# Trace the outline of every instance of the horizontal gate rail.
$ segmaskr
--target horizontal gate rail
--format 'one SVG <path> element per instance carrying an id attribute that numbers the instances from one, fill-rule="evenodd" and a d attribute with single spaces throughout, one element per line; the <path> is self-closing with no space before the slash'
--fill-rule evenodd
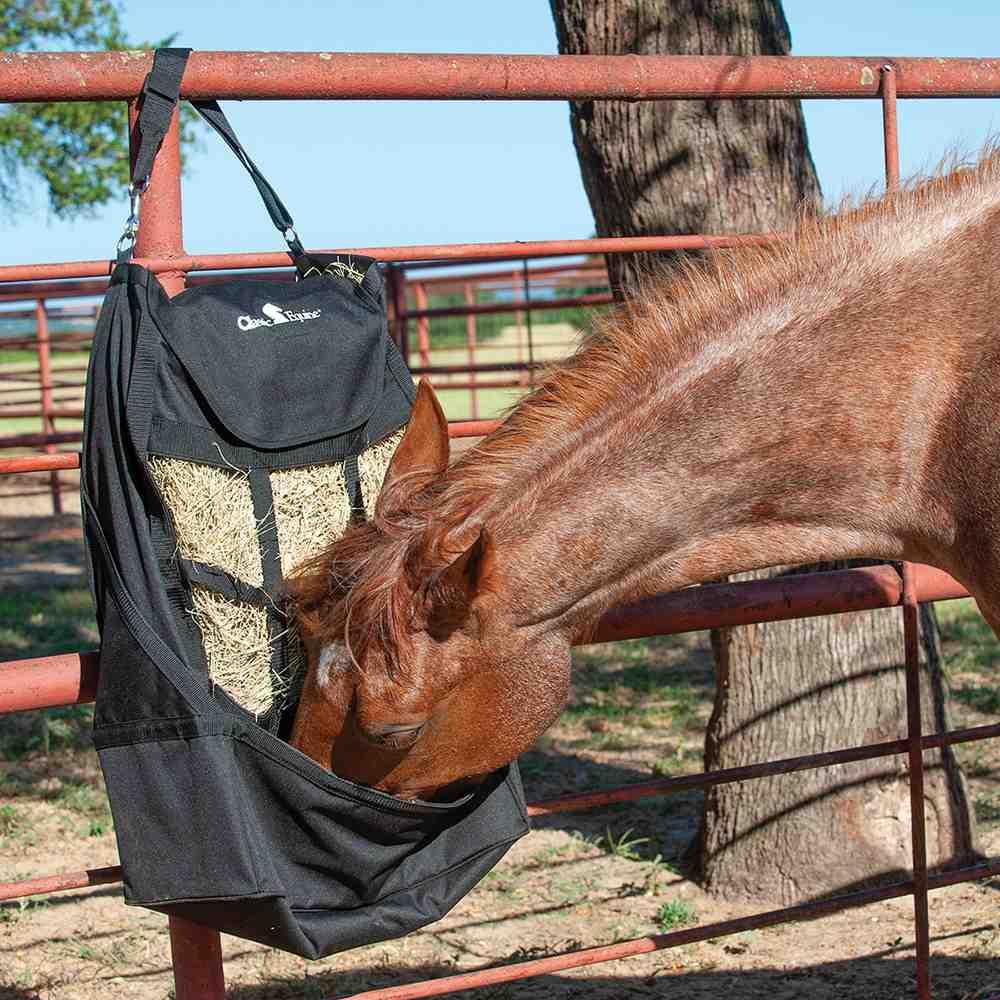
<path id="1" fill-rule="evenodd" d="M 881 98 L 881 71 L 888 61 L 896 68 L 898 97 L 1000 97 L 1000 59 L 926 58 L 740 56 L 424 54 L 194 51 L 185 72 L 181 95 L 193 99 L 529 100 L 755 98 Z M 0 102 L 129 100 L 137 97 L 153 62 L 150 52 L 129 51 L 110 53 L 0 53 Z"/>
<path id="2" fill-rule="evenodd" d="M 902 579 L 891 565 L 877 565 L 769 579 L 699 586 L 661 595 L 607 612 L 600 621 L 592 641 L 600 643 L 660 635 L 672 635 L 701 630 L 901 606 L 903 598 Z M 87 652 L 0 662 L 0 713 L 55 707 L 92 701 L 97 688 L 97 652 Z M 968 596 L 963 586 L 943 571 L 920 565 L 914 567 L 915 593 L 920 603 Z"/>
<path id="3" fill-rule="evenodd" d="M 746 234 L 726 236 L 692 235 L 535 241 L 395 246 L 327 249 L 316 252 L 326 254 L 352 254 L 372 257 L 387 263 L 423 261 L 494 261 L 535 257 L 573 256 L 585 253 L 644 252 L 722 248 L 765 243 L 770 237 Z M 288 268 L 288 252 L 264 252 L 196 255 L 184 254 L 167 257 L 136 256 L 134 260 L 153 272 L 235 270 L 262 268 Z M 109 276 L 114 263 L 107 260 L 77 262 L 0 266 L 0 282 Z"/>
<path id="4" fill-rule="evenodd" d="M 71 470 L 80 469 L 80 454 L 73 452 L 55 455 L 32 455 L 0 459 L 0 475 L 7 474 L 46 471 Z"/>

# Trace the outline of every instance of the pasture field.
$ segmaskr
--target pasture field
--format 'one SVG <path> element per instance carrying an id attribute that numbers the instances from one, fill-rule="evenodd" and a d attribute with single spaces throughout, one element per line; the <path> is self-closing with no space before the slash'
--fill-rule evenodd
<path id="1" fill-rule="evenodd" d="M 631 804 L 543 819 L 449 916 L 409 937 L 310 962 L 224 936 L 227 979 L 232 1000 L 341 997 L 360 990 L 620 940 L 763 909 L 719 902 L 704 894 L 693 879 L 687 852 L 696 836 L 702 794 L 689 792 Z M 911 902 L 905 898 L 809 923 L 742 934 L 579 971 L 458 995 L 471 998 L 548 1000 L 668 996 L 694 1000 L 715 1000 L 726 992 L 752 1000 L 900 1000 L 913 996 Z M 700 770 L 703 736 L 713 697 L 712 661 L 705 633 L 577 649 L 571 701 L 558 722 L 521 761 L 530 799 Z M 0 905 L 0 1000 L 104 1000 L 108 997 L 159 1000 L 173 996 L 165 917 L 122 905 L 118 886 Z M 0 718 L 0 881 L 116 863 L 115 832 L 88 733 L 91 709 L 85 707 Z M 23 515 L 0 517 L 0 660 L 93 646 L 97 641 L 72 513 L 57 521 Z M 941 1000 L 981 1000 L 988 986 L 1000 991 L 1000 878 L 935 892 L 931 901 L 934 995 Z M 969 601 L 939 604 L 955 726 L 994 720 L 1000 707 L 1000 647 Z M 983 853 L 1000 854 L 1000 746 L 982 743 L 959 748 L 977 814 Z"/>

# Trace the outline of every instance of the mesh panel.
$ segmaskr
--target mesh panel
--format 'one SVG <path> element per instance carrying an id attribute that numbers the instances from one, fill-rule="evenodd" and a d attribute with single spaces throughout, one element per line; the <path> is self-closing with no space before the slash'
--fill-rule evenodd
<path id="1" fill-rule="evenodd" d="M 263 583 L 258 529 L 254 515 L 248 470 L 226 469 L 173 458 L 150 456 L 149 469 L 173 520 L 179 556 L 214 566 L 243 581 L 260 587 Z M 293 624 L 272 636 L 266 608 L 226 598 L 205 586 L 192 585 L 192 615 L 200 630 L 210 677 L 240 705 L 259 716 L 276 704 L 293 700 L 305 673 L 306 657 Z M 269 475 L 283 576 L 288 577 L 306 560 L 344 534 L 351 516 L 342 462 L 272 471 Z M 358 466 L 365 512 L 370 516 L 391 458 L 402 437 L 402 429 L 359 455 Z M 272 657 L 274 643 L 285 643 L 285 656 Z M 276 661 L 286 664 L 278 671 L 272 666 Z"/>

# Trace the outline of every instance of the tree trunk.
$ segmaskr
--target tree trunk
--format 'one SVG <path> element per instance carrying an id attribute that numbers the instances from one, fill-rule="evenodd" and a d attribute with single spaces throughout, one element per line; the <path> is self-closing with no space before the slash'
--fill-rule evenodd
<path id="1" fill-rule="evenodd" d="M 600 237 L 733 232 L 760 232 L 791 226 L 801 205 L 817 205 L 821 193 L 808 147 L 800 104 L 797 100 L 719 101 L 571 101 L 572 132 L 586 190 Z M 791 46 L 788 27 L 778 0 L 551 0 L 560 52 L 568 54 L 787 55 Z M 641 273 L 670 255 L 608 255 L 609 274 L 617 294 L 626 294 Z"/>
<path id="2" fill-rule="evenodd" d="M 801 207 L 818 204 L 819 190 L 798 101 L 673 101 L 632 103 L 603 101 L 570 104 L 574 140 L 599 236 L 772 231 L 791 227 Z M 896 610 L 730 629 L 713 635 L 717 664 L 716 702 L 706 738 L 705 768 L 715 769 L 901 737 L 905 732 L 900 619 Z M 700 869 L 708 890 L 730 897 L 778 899 L 787 904 L 898 872 L 909 865 L 909 805 L 904 756 L 715 787 L 706 796 L 700 840 Z M 561 53 L 788 54 L 791 40 L 779 1 L 768 0 L 551 0 Z M 972 820 L 960 770 L 950 750 L 927 754 L 926 798 L 930 864 L 963 863 L 973 852 Z M 945 729 L 945 697 L 933 610 L 921 609 L 925 656 L 922 674 L 925 728 Z M 608 255 L 609 272 L 618 295 L 626 294 L 652 262 L 639 256 Z M 742 577 L 774 576 L 775 569 Z"/>
<path id="3" fill-rule="evenodd" d="M 895 609 L 718 630 L 712 636 L 717 665 L 716 701 L 706 736 L 705 769 L 718 769 L 850 746 L 901 739 L 906 737 L 905 681 L 901 613 Z M 711 788 L 706 794 L 700 843 L 701 869 L 706 890 L 724 898 L 778 901 L 787 905 L 873 883 L 905 877 L 912 862 L 907 757 L 902 755 Z M 972 821 L 961 771 L 950 749 L 925 753 L 925 808 L 929 863 L 937 868 L 968 862 L 974 853 Z M 948 729 L 938 633 L 932 606 L 921 606 L 921 700 L 924 733 Z"/>

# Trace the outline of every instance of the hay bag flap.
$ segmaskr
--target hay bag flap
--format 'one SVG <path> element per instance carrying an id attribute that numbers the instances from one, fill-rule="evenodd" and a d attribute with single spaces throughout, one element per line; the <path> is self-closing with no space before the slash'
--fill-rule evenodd
<path id="1" fill-rule="evenodd" d="M 306 661 L 295 628 L 282 607 L 282 580 L 371 509 L 415 399 L 412 377 L 388 334 L 382 277 L 376 261 L 353 255 L 305 255 L 285 208 L 241 148 L 217 104 L 204 101 L 197 109 L 243 158 L 277 226 L 288 238 L 297 280 L 236 279 L 197 286 L 169 299 L 153 273 L 130 261 L 127 244 L 113 273 L 97 324 L 88 374 L 81 481 L 88 566 L 102 640 L 93 732 L 115 821 L 126 901 L 313 958 L 407 933 L 444 915 L 529 828 L 516 766 L 502 769 L 465 800 L 444 804 L 403 801 L 334 776 L 285 742 Z M 171 118 L 188 50 L 159 50 L 154 61 L 155 101 L 140 108 L 139 183 Z"/>

